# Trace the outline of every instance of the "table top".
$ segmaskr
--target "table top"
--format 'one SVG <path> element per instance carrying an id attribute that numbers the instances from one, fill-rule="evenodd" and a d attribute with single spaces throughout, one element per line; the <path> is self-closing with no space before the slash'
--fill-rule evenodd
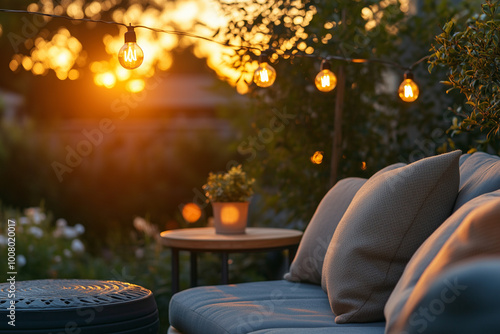
<path id="1" fill-rule="evenodd" d="M 206 227 L 202 228 L 191 228 L 172 230 L 160 232 L 164 246 L 187 250 L 214 251 L 237 251 L 266 249 L 292 246 L 299 243 L 303 233 L 297 230 L 280 228 L 250 227 L 246 227 L 246 233 L 242 234 L 233 234 L 229 235 L 221 234 L 216 234 L 214 227 Z"/>

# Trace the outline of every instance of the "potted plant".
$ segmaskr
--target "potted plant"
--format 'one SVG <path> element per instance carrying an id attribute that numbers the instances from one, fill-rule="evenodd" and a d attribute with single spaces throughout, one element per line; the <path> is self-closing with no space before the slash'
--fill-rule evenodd
<path id="1" fill-rule="evenodd" d="M 247 222 L 249 200 L 253 193 L 253 185 L 255 181 L 253 178 L 249 178 L 243 170 L 241 164 L 235 167 L 231 167 L 226 173 L 209 173 L 207 183 L 202 187 L 206 195 L 212 204 L 214 216 L 214 222 L 216 233 L 221 234 L 240 234 L 245 233 Z"/>

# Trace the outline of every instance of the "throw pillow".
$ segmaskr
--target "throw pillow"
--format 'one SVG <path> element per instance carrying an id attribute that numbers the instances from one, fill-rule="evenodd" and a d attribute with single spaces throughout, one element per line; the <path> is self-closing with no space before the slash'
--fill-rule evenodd
<path id="1" fill-rule="evenodd" d="M 462 223 L 445 244 L 431 263 L 425 270 L 411 294 L 401 313 L 401 316 L 397 320 L 395 325 L 389 333 L 400 333 L 404 328 L 420 326 L 418 322 L 409 320 L 414 319 L 419 317 L 419 311 L 417 307 L 428 292 L 430 286 L 435 282 L 437 278 L 451 267 L 463 261 L 500 255 L 500 210 L 500 199 L 497 199 L 475 209 L 466 217 Z M 440 310 L 444 311 L 446 307 L 445 303 L 447 300 L 456 299 L 458 295 L 450 296 L 446 296 L 442 293 L 442 298 L 446 297 L 446 300 L 441 300 Z M 439 314 L 433 314 L 433 317 L 439 317 Z"/>
<path id="2" fill-rule="evenodd" d="M 454 211 L 467 202 L 472 199 L 483 194 L 491 192 L 500 189 L 500 157 L 481 152 L 475 152 L 466 158 L 460 165 L 460 189 L 455 204 Z"/>
<path id="3" fill-rule="evenodd" d="M 470 213 L 477 208 L 494 201 L 500 200 L 500 190 L 494 192 L 485 194 L 471 200 L 462 206 L 449 217 L 419 248 L 411 258 L 385 306 L 384 312 L 386 320 L 386 327 L 387 331 L 391 331 L 397 320 L 401 316 L 401 312 L 419 279 L 425 270 L 436 256 L 446 242 Z"/>
<path id="4" fill-rule="evenodd" d="M 408 261 L 419 246 L 451 213 L 458 192 L 459 180 L 459 170 L 458 163 L 461 152 L 457 151 L 423 159 L 406 166 L 373 176 L 358 191 L 335 231 L 326 254 L 323 267 L 322 286 L 327 293 L 336 323 L 384 321 L 383 308 L 389 296 L 400 277 Z"/>
<path id="5" fill-rule="evenodd" d="M 360 178 L 347 178 L 337 182 L 322 199 L 308 225 L 305 230 L 295 257 L 290 267 L 289 271 L 284 277 L 286 280 L 296 282 L 306 282 L 316 284 L 321 284 L 321 273 L 325 254 L 335 229 L 354 196 L 359 189 L 367 180 Z"/>
<path id="6" fill-rule="evenodd" d="M 348 207 L 352 199 L 361 186 L 367 181 L 367 179 L 357 178 L 347 178 L 337 182 L 323 198 L 319 204 L 304 233 L 296 255 L 290 267 L 289 272 L 285 274 L 284 278 L 289 281 L 296 282 L 306 282 L 321 285 L 321 274 L 325 255 L 333 234 L 338 224 Z M 377 172 L 375 175 L 404 166 L 404 163 L 397 163 L 388 166 Z"/>

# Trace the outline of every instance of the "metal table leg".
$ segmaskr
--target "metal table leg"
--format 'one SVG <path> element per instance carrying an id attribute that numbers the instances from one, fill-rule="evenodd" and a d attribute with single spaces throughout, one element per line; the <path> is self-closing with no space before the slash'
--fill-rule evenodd
<path id="1" fill-rule="evenodd" d="M 196 287 L 197 285 L 197 252 L 192 251 L 191 253 L 190 251 L 190 272 L 191 278 L 190 276 L 191 282 L 191 287 Z"/>
<path id="2" fill-rule="evenodd" d="M 221 280 L 222 284 L 228 284 L 229 279 L 228 260 L 228 253 L 226 252 L 222 252 L 221 254 L 222 262 L 221 260 L 222 270 L 222 275 Z"/>
<path id="3" fill-rule="evenodd" d="M 171 275 L 172 295 L 179 291 L 179 250 L 174 248 L 172 248 L 171 269 Z"/>

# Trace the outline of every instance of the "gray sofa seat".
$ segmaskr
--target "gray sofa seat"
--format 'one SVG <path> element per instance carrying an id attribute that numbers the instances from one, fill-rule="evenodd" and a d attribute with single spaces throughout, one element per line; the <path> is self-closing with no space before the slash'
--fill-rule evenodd
<path id="1" fill-rule="evenodd" d="M 271 329 L 255 331 L 249 334 L 374 334 L 381 333 L 380 326 L 368 326 L 364 325 L 362 326 L 335 326 L 334 330 L 332 330 L 332 327 L 312 328 L 289 328 Z"/>
<path id="2" fill-rule="evenodd" d="M 282 280 L 278 281 L 255 282 L 232 285 L 210 286 L 194 288 L 177 293 L 172 298 L 169 311 L 172 326 L 184 334 L 200 333 L 207 334 L 228 334 L 257 333 L 261 334 L 302 333 L 329 333 L 334 329 L 334 333 L 345 334 L 363 333 L 374 334 L 384 333 L 385 322 L 369 323 L 337 324 L 333 321 L 334 317 L 326 294 L 319 285 L 303 283 L 295 283 Z"/>

